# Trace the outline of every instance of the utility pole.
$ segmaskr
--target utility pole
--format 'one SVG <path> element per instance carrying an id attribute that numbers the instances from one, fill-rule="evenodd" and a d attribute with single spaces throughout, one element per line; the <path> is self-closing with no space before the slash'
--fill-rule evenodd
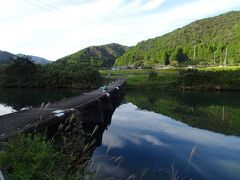
<path id="1" fill-rule="evenodd" d="M 194 50 L 193 61 L 195 65 L 196 62 L 196 45 L 194 45 Z"/>
<path id="2" fill-rule="evenodd" d="M 228 52 L 228 48 L 226 48 L 225 56 L 224 63 L 224 67 L 226 67 L 227 63 Z"/>
<path id="3" fill-rule="evenodd" d="M 225 119 L 225 106 L 223 106 L 222 111 L 222 121 L 226 120 Z"/>
<path id="4" fill-rule="evenodd" d="M 216 51 L 214 51 L 214 67 L 216 63 Z"/>

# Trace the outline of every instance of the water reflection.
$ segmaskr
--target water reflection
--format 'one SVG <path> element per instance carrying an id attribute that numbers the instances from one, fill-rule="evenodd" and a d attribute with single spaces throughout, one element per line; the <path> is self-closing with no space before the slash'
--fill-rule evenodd
<path id="1" fill-rule="evenodd" d="M 4 105 L 5 104 L 0 104 L 0 117 L 2 115 L 12 113 L 17 111 L 12 108 L 12 107 Z"/>
<path id="2" fill-rule="evenodd" d="M 240 93 L 236 92 L 187 92 L 183 93 L 179 92 L 167 92 L 147 91 L 143 92 L 129 91 L 126 97 L 127 101 L 131 102 L 136 105 L 141 109 L 151 111 L 165 115 L 174 119 L 185 123 L 198 128 L 211 130 L 211 131 L 223 133 L 227 135 L 240 135 Z"/>
<path id="3" fill-rule="evenodd" d="M 112 123 L 108 131 L 105 131 L 103 138 L 102 146 L 95 151 L 93 158 L 94 164 L 91 168 L 96 170 L 96 174 L 95 179 L 106 179 L 111 177 L 114 179 L 125 179 L 129 178 L 142 179 L 169 179 L 169 176 L 174 174 L 182 178 L 191 179 L 240 179 L 240 138 L 235 136 L 228 136 L 206 130 L 197 129 L 168 117 L 157 113 L 141 110 L 136 106 L 131 103 L 120 105 L 120 107 L 114 112 Z"/>
<path id="4" fill-rule="evenodd" d="M 2 104 L 0 107 L 0 115 L 2 115 L 10 113 L 21 110 L 22 108 L 38 106 L 42 104 L 42 102 L 48 103 L 49 102 L 53 102 L 59 100 L 63 98 L 66 98 L 74 96 L 79 95 L 86 91 L 75 89 L 0 89 L 0 104 Z"/>

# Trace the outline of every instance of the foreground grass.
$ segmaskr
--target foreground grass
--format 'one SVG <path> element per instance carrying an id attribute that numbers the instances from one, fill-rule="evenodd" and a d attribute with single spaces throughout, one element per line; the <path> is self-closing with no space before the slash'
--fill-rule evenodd
<path id="1" fill-rule="evenodd" d="M 60 152 L 55 148 L 53 144 L 48 141 L 43 137 L 39 135 L 33 137 L 29 136 L 20 135 L 10 140 L 5 146 L 3 151 L 1 151 L 0 158 L 0 167 L 5 170 L 5 173 L 8 173 L 6 179 L 62 179 L 69 178 L 65 168 L 66 164 L 67 156 Z"/>
<path id="2" fill-rule="evenodd" d="M 3 148 L 0 152 L 0 167 L 7 179 L 15 179 L 13 180 L 22 179 L 26 180 L 35 179 L 53 180 L 55 179 L 60 180 L 71 179 L 84 179 L 84 175 L 87 174 L 86 168 L 89 162 L 93 147 L 87 144 L 85 139 L 89 139 L 89 134 L 87 134 L 82 130 L 82 126 L 80 121 L 72 115 L 71 117 L 65 120 L 64 124 L 60 124 L 58 130 L 52 139 L 47 139 L 46 135 L 39 134 L 35 135 L 31 134 L 27 135 L 22 134 L 15 136 L 3 144 Z M 91 141 L 90 143 L 94 145 Z"/>
<path id="3" fill-rule="evenodd" d="M 99 72 L 104 76 L 109 79 L 122 78 L 126 78 L 128 83 L 128 89 L 148 89 L 171 90 L 178 90 L 182 89 L 189 90 L 240 90 L 240 67 L 216 67 L 214 68 L 209 68 L 187 69 L 182 68 L 176 69 L 146 70 L 104 70 Z M 154 72 L 156 76 L 151 76 Z"/>

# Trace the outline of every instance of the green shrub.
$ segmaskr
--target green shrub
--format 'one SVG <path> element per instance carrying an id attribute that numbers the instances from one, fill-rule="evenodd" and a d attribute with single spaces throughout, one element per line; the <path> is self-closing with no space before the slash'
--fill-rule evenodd
<path id="1" fill-rule="evenodd" d="M 29 136 L 20 135 L 13 138 L 4 146 L 4 150 L 0 154 L 0 165 L 1 169 L 5 169 L 7 175 L 8 173 L 7 179 L 51 179 L 49 177 L 52 173 L 56 173 L 56 163 L 59 163 L 61 155 L 55 149 L 53 145 L 44 138 L 39 135 L 33 137 Z"/>
<path id="2" fill-rule="evenodd" d="M 156 80 L 157 76 L 157 73 L 154 71 L 150 71 L 148 74 L 148 79 L 151 80 Z"/>
<path id="3" fill-rule="evenodd" d="M 39 88 L 54 88 L 58 87 L 67 88 L 95 88 L 101 85 L 102 81 L 102 78 L 99 72 L 95 69 L 89 64 L 80 63 L 68 64 L 58 63 L 54 63 L 46 65 L 37 65 L 32 62 L 28 59 L 24 58 L 14 59 L 10 64 L 0 66 L 0 87 L 12 87 L 17 88 L 15 87 L 26 88 L 30 87 Z"/>

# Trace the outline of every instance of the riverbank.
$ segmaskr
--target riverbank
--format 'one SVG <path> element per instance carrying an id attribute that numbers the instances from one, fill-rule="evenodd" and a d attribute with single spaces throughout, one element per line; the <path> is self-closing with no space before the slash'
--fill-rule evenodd
<path id="1" fill-rule="evenodd" d="M 127 89 L 142 89 L 149 90 L 153 89 L 160 90 L 170 90 L 174 91 L 179 90 L 209 90 L 214 91 L 240 90 L 240 67 L 217 67 L 213 68 L 209 68 L 187 69 L 180 68 L 176 69 L 167 69 L 155 70 L 151 69 L 147 70 L 103 70 L 99 72 L 107 79 L 114 79 L 119 77 L 123 77 L 127 79 Z"/>

